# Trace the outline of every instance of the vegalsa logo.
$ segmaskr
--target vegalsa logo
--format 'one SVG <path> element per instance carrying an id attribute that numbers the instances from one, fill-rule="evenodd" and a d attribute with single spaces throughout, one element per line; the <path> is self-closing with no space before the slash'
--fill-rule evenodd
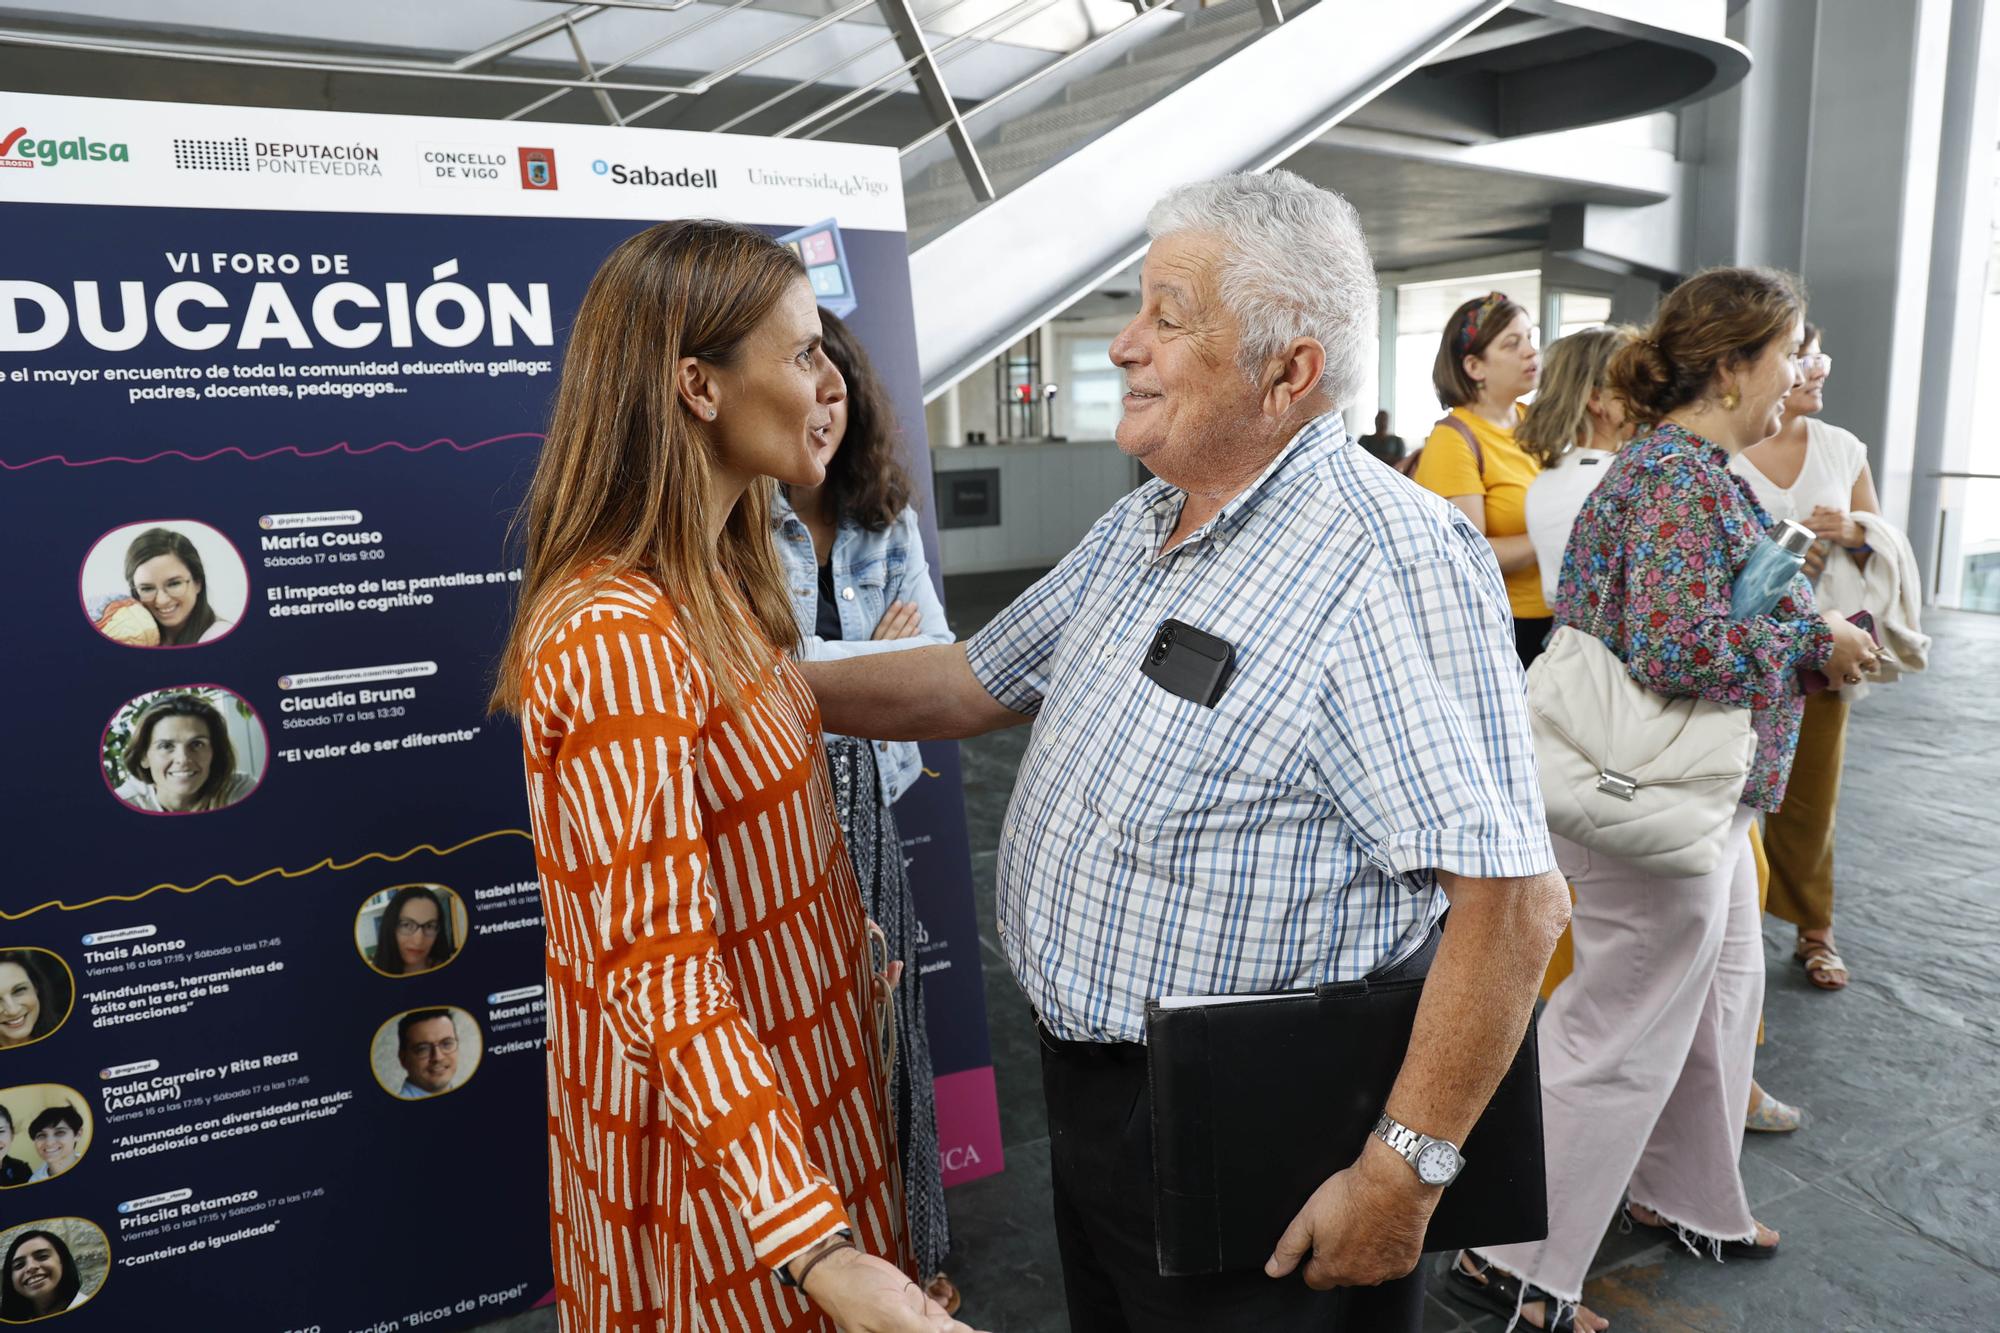
<path id="1" fill-rule="evenodd" d="M 53 168 L 68 162 L 130 162 L 129 147 L 124 142 L 109 143 L 90 139 L 84 136 L 62 139 L 30 137 L 26 127 L 17 127 L 0 140 L 0 168 L 31 168 L 38 165 Z"/>

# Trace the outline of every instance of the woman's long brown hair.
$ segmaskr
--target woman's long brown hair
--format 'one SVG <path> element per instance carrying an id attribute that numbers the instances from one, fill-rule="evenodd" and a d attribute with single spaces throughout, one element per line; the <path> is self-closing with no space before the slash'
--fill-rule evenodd
<path id="1" fill-rule="evenodd" d="M 587 291 L 572 327 L 552 419 L 528 495 L 515 523 L 525 546 L 520 597 L 488 707 L 495 712 L 518 711 L 535 629 L 586 603 L 604 582 L 635 570 L 656 579 L 674 608 L 676 624 L 727 700 L 798 640 L 796 626 L 770 532 L 771 481 L 753 481 L 713 541 L 708 505 L 716 448 L 677 393 L 674 367 L 689 355 L 725 367 L 804 269 L 792 251 L 750 230 L 718 220 L 664 222 L 626 240 L 606 259 Z M 759 640 L 742 633 L 739 600 L 762 635 Z"/>

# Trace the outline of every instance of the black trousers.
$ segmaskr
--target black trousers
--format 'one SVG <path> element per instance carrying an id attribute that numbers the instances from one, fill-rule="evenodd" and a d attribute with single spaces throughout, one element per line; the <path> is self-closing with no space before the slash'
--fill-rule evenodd
<path id="1" fill-rule="evenodd" d="M 1169 1278 L 1157 1274 L 1153 1217 L 1151 1107 L 1142 1045 L 1061 1041 L 1038 1027 L 1050 1135 L 1054 1214 L 1072 1333 L 1419 1333 L 1422 1324 L 1425 1263 L 1403 1278 L 1373 1288 L 1341 1288 L 1319 1293 L 1304 1285 L 1300 1267 L 1284 1279 L 1270 1279 L 1262 1271 Z M 1382 975 L 1422 975 L 1437 944 L 1435 934 L 1419 955 Z"/>

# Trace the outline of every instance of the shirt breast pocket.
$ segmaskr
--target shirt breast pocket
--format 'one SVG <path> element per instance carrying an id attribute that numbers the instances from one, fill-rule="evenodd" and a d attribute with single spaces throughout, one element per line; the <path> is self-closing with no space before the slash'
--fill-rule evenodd
<path id="1" fill-rule="evenodd" d="M 1147 678 L 1136 680 L 1132 725 L 1120 727 L 1127 740 L 1110 744 L 1101 782 L 1089 797 L 1101 818 L 1124 840 L 1149 845 L 1196 830 L 1204 835 L 1245 828 L 1269 816 L 1271 803 L 1290 787 L 1282 754 L 1291 747 L 1275 732 L 1283 728 L 1282 718 L 1254 716 L 1232 703 L 1229 690 L 1213 709 L 1170 694 Z"/>

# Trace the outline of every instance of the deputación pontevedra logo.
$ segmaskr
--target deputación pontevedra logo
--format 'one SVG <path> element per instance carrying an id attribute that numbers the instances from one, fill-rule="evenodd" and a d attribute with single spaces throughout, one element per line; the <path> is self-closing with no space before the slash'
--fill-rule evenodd
<path id="1" fill-rule="evenodd" d="M 36 137 L 23 125 L 0 137 L 0 168 L 53 168 L 72 163 L 128 163 L 131 159 L 127 143 L 99 141 L 81 135 L 63 138 Z"/>

